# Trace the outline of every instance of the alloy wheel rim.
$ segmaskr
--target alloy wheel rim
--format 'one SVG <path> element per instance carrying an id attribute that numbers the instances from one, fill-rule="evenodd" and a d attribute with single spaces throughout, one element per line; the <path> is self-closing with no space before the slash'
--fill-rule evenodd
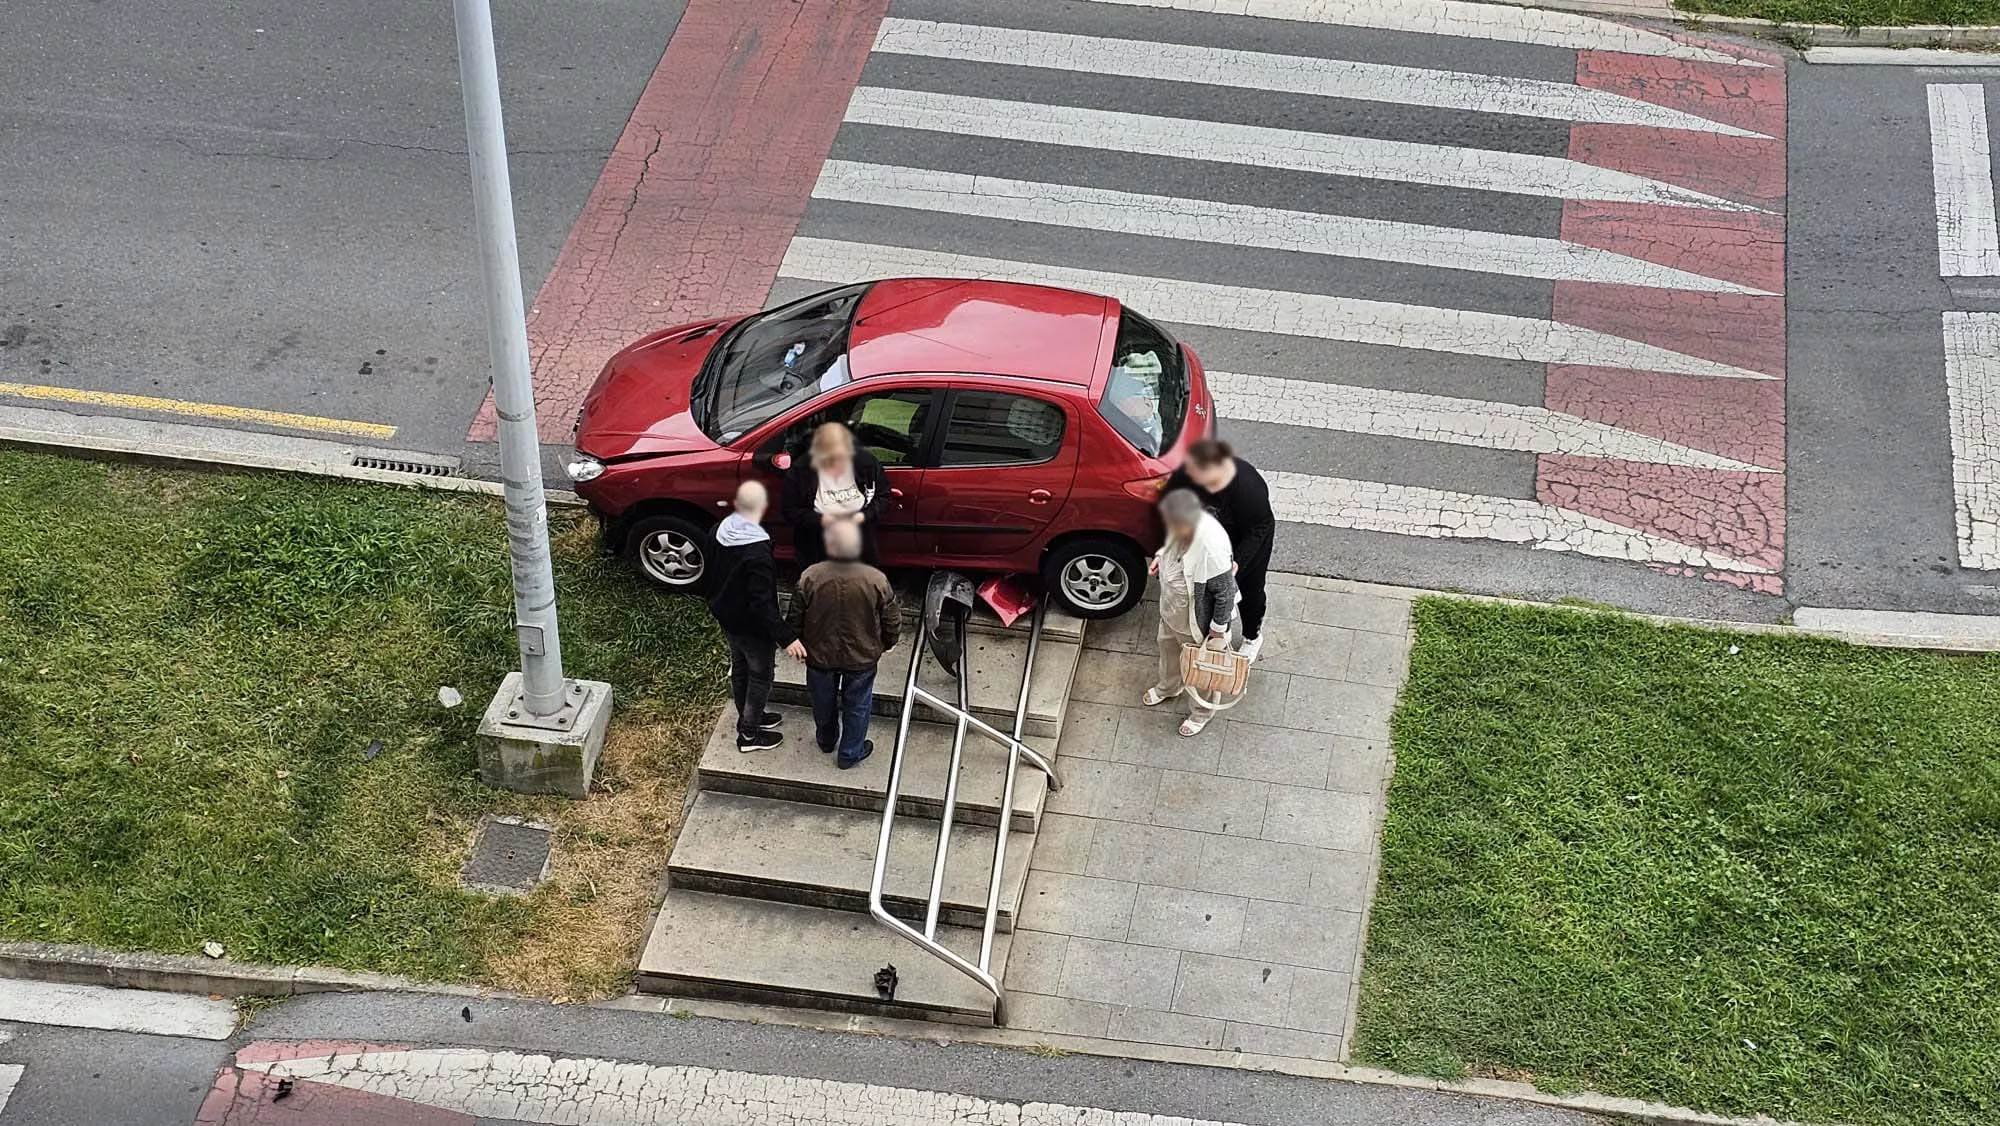
<path id="1" fill-rule="evenodd" d="M 681 586 L 692 584 L 701 577 L 704 565 L 700 549 L 691 537 L 675 531 L 662 531 L 649 536 L 641 546 L 640 557 L 643 568 L 653 578 L 668 585 Z"/>
<path id="2" fill-rule="evenodd" d="M 1073 560 L 1064 568 L 1061 578 L 1063 594 L 1079 607 L 1091 610 L 1107 609 L 1121 602 L 1129 588 L 1129 581 L 1124 568 L 1114 560 L 1100 555 L 1083 555 Z"/>

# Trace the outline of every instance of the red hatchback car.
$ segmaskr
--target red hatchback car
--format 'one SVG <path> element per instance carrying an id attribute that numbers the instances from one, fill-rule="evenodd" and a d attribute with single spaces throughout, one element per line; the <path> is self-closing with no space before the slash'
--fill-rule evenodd
<path id="1" fill-rule="evenodd" d="M 1160 327 L 1104 296 L 1023 284 L 955 279 L 893 279 L 842 287 L 757 314 L 682 325 L 646 337 L 613 356 L 588 394 L 578 418 L 571 478 L 618 544 L 650 579 L 673 589 L 698 589 L 707 573 L 713 526 L 727 511 L 740 480 L 758 476 L 777 496 L 783 474 L 817 425 L 841 420 L 883 465 L 894 499 L 877 533 L 885 566 L 1039 574 L 1058 606 L 1082 618 L 1112 618 L 1140 602 L 1146 587 L 1145 560 L 1160 536 L 1152 505 L 1188 444 L 1212 432 L 1213 408 L 1199 361 Z M 777 521 L 770 527 L 780 557 L 790 554 L 789 529 Z"/>

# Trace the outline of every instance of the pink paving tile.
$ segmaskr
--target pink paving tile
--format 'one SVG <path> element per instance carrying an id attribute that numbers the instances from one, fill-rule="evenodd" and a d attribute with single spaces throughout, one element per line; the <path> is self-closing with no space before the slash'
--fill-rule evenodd
<path id="1" fill-rule="evenodd" d="M 530 310 L 528 324 L 541 438 L 567 441 L 583 395 L 608 357 L 638 335 L 703 316 L 756 309 L 765 302 L 890 0 L 692 0 Z M 492 440 L 495 422 L 490 397 L 472 424 L 470 440 Z"/>
<path id="2" fill-rule="evenodd" d="M 1782 474 L 1743 473 L 1560 455 L 1538 457 L 1537 496 L 1541 501 L 1704 548 L 1729 557 L 1772 569 L 1782 566 L 1785 528 L 1784 485 Z"/>
<path id="3" fill-rule="evenodd" d="M 1675 109 L 1713 121 L 1776 138 L 1785 136 L 1785 70 L 1581 50 L 1577 56 L 1577 85 L 1614 93 Z"/>
<path id="4" fill-rule="evenodd" d="M 1725 200 L 1771 209 L 1781 209 L 1785 195 L 1784 141 L 1725 136 L 1643 126 L 1581 124 L 1572 126 L 1568 157 L 1580 162 L 1652 178 Z"/>
<path id="5" fill-rule="evenodd" d="M 1560 238 L 1771 293 L 1783 293 L 1785 282 L 1785 217 L 1761 212 L 1728 212 L 1668 206 L 1569 200 L 1564 203 Z"/>
<path id="6" fill-rule="evenodd" d="M 250 1042 L 237 1052 L 235 1058 L 239 1064 L 269 1063 L 286 1060 L 323 1058 L 340 1054 L 408 1050 L 406 1045 L 382 1044 L 354 1041 L 308 1040 L 296 1041 L 271 1040 Z"/>
<path id="7" fill-rule="evenodd" d="M 1780 381 L 1721 380 L 1662 373 L 1552 364 L 1548 369 L 1546 399 L 1547 407 L 1770 469 L 1782 470 L 1785 463 L 1785 384 Z"/>
<path id="8" fill-rule="evenodd" d="M 232 1067 L 223 1069 L 195 1117 L 194 1126 L 476 1126 L 476 1119 L 466 1114 L 332 1085 L 303 1081 L 293 1082 L 286 1097 L 278 1098 L 280 1079 L 258 1072 L 244 1072 Z"/>
<path id="9" fill-rule="evenodd" d="M 1782 379 L 1786 367 L 1785 310 L 1784 297 L 1680 291 L 1582 282 L 1559 282 L 1554 286 L 1553 317 L 1559 322 L 1588 328 Z"/>

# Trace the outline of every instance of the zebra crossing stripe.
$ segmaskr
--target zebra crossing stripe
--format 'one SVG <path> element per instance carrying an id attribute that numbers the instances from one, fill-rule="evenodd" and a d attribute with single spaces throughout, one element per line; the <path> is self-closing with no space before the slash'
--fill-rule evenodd
<path id="1" fill-rule="evenodd" d="M 2000 313 L 1949 311 L 1943 313 L 1944 363 L 1948 396 L 1956 518 L 1960 566 L 1975 570 L 2000 570 Z"/>
<path id="2" fill-rule="evenodd" d="M 4 1113 L 6 1107 L 25 1070 L 24 1065 L 12 1064 L 0 1064 L 0 1113 Z"/>
<path id="3" fill-rule="evenodd" d="M 836 160 L 826 162 L 813 194 L 817 198 L 1119 233 L 1556 280 L 1745 294 L 1763 291 L 1584 245 L 1554 239 L 1172 197 Z"/>
<path id="4" fill-rule="evenodd" d="M 1478 539 L 1525 545 L 1535 549 L 1577 553 L 1602 558 L 1754 574 L 1772 573 L 1770 568 L 1542 502 L 1364 480 L 1265 470 L 1274 513 L 1280 521 L 1436 539 Z"/>
<path id="5" fill-rule="evenodd" d="M 850 101 L 845 120 L 854 123 L 1298 171 L 1553 198 L 1689 206 L 1732 211 L 1749 207 L 1642 176 L 1558 157 L 1349 136 L 880 87 L 860 87 Z"/>
<path id="6" fill-rule="evenodd" d="M 874 47 L 879 52 L 993 64 L 1103 74 L 1566 121 L 1658 127 L 1755 138 L 1761 134 L 1646 101 L 1574 84 L 1343 60 L 998 27 L 891 18 L 884 21 Z"/>
<path id="7" fill-rule="evenodd" d="M 839 284 L 887 276 L 989 277 L 1113 295 L 1156 318 L 1179 323 L 1534 362 L 1632 369 L 1731 379 L 1767 379 L 1771 376 L 1572 325 L 1515 316 L 1324 295 L 1258 289 L 1003 260 L 900 247 L 802 237 L 794 239 L 779 270 L 782 277 Z"/>
<path id="8" fill-rule="evenodd" d="M 2000 225 L 1996 211 L 1984 88 L 1977 84 L 1935 84 L 1927 86 L 1941 277 L 2000 276 Z"/>
<path id="9" fill-rule="evenodd" d="M 1581 50 L 1597 50 L 1763 68 L 1767 64 L 1683 43 L 1644 29 L 1576 14 L 1502 4 L 1466 2 L 1462 0 L 1094 0 L 1101 3 L 1378 29 L 1429 35 L 1484 39 Z"/>
<path id="10" fill-rule="evenodd" d="M 1219 413 L 1224 419 L 1382 436 L 1492 449 L 1601 458 L 1729 471 L 1766 473 L 1772 470 L 1603 423 L 1541 407 L 1315 381 L 1211 371 L 1206 376 Z"/>

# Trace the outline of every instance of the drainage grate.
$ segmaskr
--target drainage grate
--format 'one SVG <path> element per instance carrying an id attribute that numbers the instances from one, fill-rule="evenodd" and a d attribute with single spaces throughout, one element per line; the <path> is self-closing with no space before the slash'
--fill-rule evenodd
<path id="1" fill-rule="evenodd" d="M 357 468 L 429 476 L 454 476 L 457 472 L 456 465 L 440 461 L 418 460 L 407 456 L 391 456 L 367 454 L 355 454 L 351 460 L 351 466 Z"/>
<path id="2" fill-rule="evenodd" d="M 461 884 L 471 890 L 500 895 L 525 895 L 547 876 L 551 858 L 552 839 L 550 826 L 513 817 L 489 817 L 483 820 L 472 854 L 461 873 Z"/>

